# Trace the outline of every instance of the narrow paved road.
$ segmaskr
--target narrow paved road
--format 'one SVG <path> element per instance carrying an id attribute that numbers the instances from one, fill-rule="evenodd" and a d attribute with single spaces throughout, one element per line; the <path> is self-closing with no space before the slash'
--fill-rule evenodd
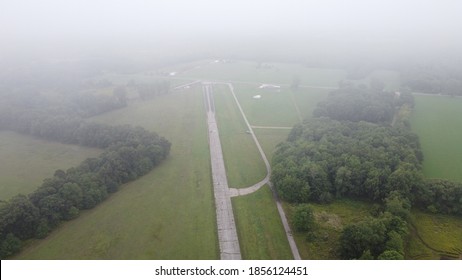
<path id="1" fill-rule="evenodd" d="M 208 83 L 203 83 L 203 90 L 205 105 L 207 116 L 208 133 L 211 161 L 212 176 L 214 192 L 218 234 L 220 253 L 220 258 L 223 260 L 241 259 L 240 249 L 231 201 L 226 174 L 219 134 L 215 114 L 215 108 L 212 90 L 212 85 Z"/>

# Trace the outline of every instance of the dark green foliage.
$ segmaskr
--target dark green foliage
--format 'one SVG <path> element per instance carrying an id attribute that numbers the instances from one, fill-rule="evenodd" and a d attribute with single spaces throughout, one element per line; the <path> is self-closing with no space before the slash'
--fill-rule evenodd
<path id="1" fill-rule="evenodd" d="M 409 200 L 398 192 L 396 191 L 392 191 L 385 200 L 385 211 L 386 211 L 394 215 L 398 216 L 404 220 L 408 219 L 410 214 L 411 204 Z"/>
<path id="2" fill-rule="evenodd" d="M 379 255 L 377 259 L 380 260 L 403 260 L 404 258 L 404 256 L 400 252 L 393 250 L 388 250 Z"/>
<path id="3" fill-rule="evenodd" d="M 340 239 L 340 254 L 343 259 L 352 259 L 369 258 L 371 257 L 376 258 L 387 250 L 394 250 L 398 252 L 402 255 L 404 254 L 403 247 L 403 239 L 407 233 L 407 225 L 401 218 L 389 214 L 385 214 L 378 218 L 371 218 L 365 221 L 348 225 L 343 230 Z"/>
<path id="4" fill-rule="evenodd" d="M 273 158 L 273 169 L 272 180 L 281 198 L 293 202 L 301 203 L 310 201 L 327 202 L 336 197 L 347 196 L 368 198 L 372 200 L 381 201 L 392 191 L 397 191 L 407 197 L 414 189 L 419 187 L 422 180 L 419 172 L 420 162 L 417 156 L 420 150 L 417 138 L 413 137 L 409 131 L 396 129 L 363 122 L 354 123 L 350 122 L 341 122 L 324 118 L 319 118 L 306 121 L 302 124 L 295 127 L 290 134 L 287 142 L 280 144 Z"/>
<path id="5" fill-rule="evenodd" d="M 312 208 L 307 204 L 301 204 L 297 206 L 296 207 L 293 216 L 293 218 L 292 223 L 296 231 L 304 232 L 312 229 L 314 225 L 314 217 Z"/>
<path id="6" fill-rule="evenodd" d="M 418 191 L 415 197 L 415 203 L 422 208 L 430 211 L 431 212 L 438 213 L 462 215 L 462 184 L 457 182 L 452 182 L 447 180 L 437 179 L 433 179 L 431 180 L 427 180 Z"/>
<path id="7" fill-rule="evenodd" d="M 0 244 L 0 258 L 3 259 L 16 253 L 20 251 L 22 244 L 21 240 L 15 236 L 11 233 L 8 233 L 5 238 L 2 238 L 2 240 Z"/>
<path id="8" fill-rule="evenodd" d="M 9 201 L 0 208 L 0 240 L 10 233 L 22 240 L 30 238 L 34 236 L 38 225 L 39 224 L 40 214 L 39 208 L 32 204 L 30 200 L 25 195 L 18 195 L 9 200 Z"/>

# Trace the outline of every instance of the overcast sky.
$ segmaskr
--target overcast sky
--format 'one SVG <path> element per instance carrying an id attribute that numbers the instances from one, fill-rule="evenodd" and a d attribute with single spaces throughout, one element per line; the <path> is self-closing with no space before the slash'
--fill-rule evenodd
<path id="1" fill-rule="evenodd" d="M 257 45 L 262 42 L 266 43 L 277 40 L 289 42 L 308 41 L 314 46 L 335 45 L 340 48 L 373 47 L 395 48 L 444 51 L 456 49 L 461 46 L 462 28 L 462 1 L 455 0 L 281 0 L 98 0 L 0 0 L 0 49 L 4 54 L 16 50 L 91 49 L 115 47 L 125 48 L 134 47 L 147 49 L 158 46 L 174 47 L 179 49 L 194 45 L 203 46 L 229 42 L 241 47 Z"/>

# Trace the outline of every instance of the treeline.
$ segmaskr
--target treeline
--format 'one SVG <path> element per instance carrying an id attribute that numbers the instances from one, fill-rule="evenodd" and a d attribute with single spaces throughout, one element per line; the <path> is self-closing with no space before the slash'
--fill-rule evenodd
<path id="1" fill-rule="evenodd" d="M 462 67 L 459 65 L 446 63 L 445 65 L 441 63 L 436 65 L 424 65 L 409 67 L 401 72 L 401 77 L 403 85 L 409 87 L 412 91 L 433 94 L 441 94 L 453 96 L 462 96 Z"/>
<path id="2" fill-rule="evenodd" d="M 165 81 L 160 81 L 148 84 L 140 84 L 135 86 L 141 100 L 147 100 L 156 97 L 156 96 L 168 94 L 170 91 L 170 83 L 171 82 L 163 80 Z"/>
<path id="3" fill-rule="evenodd" d="M 314 117 L 328 117 L 335 120 L 356 122 L 361 121 L 376 123 L 388 124 L 392 122 L 396 107 L 398 107 L 406 103 L 412 107 L 414 105 L 411 93 L 407 91 L 397 93 L 384 91 L 382 86 L 378 85 L 374 88 L 368 88 L 364 86 L 357 87 L 347 84 L 342 87 L 330 93 L 328 97 L 325 101 L 319 103 L 313 113 Z"/>
<path id="4" fill-rule="evenodd" d="M 80 116 L 85 117 L 89 117 L 98 115 L 107 112 L 118 109 L 123 108 L 127 106 L 127 93 L 125 87 L 119 86 L 114 88 L 112 94 L 108 95 L 104 94 L 90 93 L 83 93 L 77 94 L 70 96 L 70 99 L 74 112 Z"/>
<path id="5" fill-rule="evenodd" d="M 108 94 L 102 94 L 95 92 L 84 92 L 78 93 L 73 91 L 57 93 L 51 97 L 41 93 L 37 90 L 25 88 L 15 90 L 3 95 L 0 101 L 0 107 L 23 109 L 35 109 L 49 114 L 72 115 L 82 117 L 90 117 L 128 106 L 127 105 L 127 95 L 125 87 L 115 87 L 112 93 Z"/>
<path id="6" fill-rule="evenodd" d="M 104 130 L 98 132 L 85 134 L 89 137 L 82 139 L 85 143 L 101 147 L 110 146 L 97 158 L 89 158 L 76 167 L 66 171 L 58 170 L 52 178 L 46 179 L 38 189 L 28 196 L 20 195 L 3 204 L 0 209 L 0 256 L 3 258 L 16 252 L 20 247 L 12 245 L 18 244 L 18 240 L 25 240 L 31 238 L 44 238 L 49 231 L 58 225 L 60 221 L 75 218 L 81 209 L 90 209 L 106 198 L 108 194 L 116 191 L 121 184 L 131 181 L 147 173 L 168 155 L 171 143 L 156 135 L 141 128 L 134 128 L 126 126 L 114 127 L 98 125 Z M 94 141 L 103 131 L 110 132 L 116 137 L 109 143 L 98 143 Z M 106 139 L 111 139 L 109 133 Z"/>
<path id="7" fill-rule="evenodd" d="M 33 238 L 43 238 L 62 221 L 74 218 L 78 215 L 80 210 L 92 208 L 107 197 L 109 193 L 117 191 L 120 185 L 133 180 L 147 173 L 155 166 L 165 159 L 169 153 L 171 144 L 165 139 L 140 127 L 122 126 L 112 126 L 87 122 L 82 119 L 64 115 L 53 116 L 37 110 L 5 110 L 0 112 L 0 129 L 7 129 L 55 141 L 105 149 L 99 157 L 86 159 L 78 166 L 65 171 L 57 170 L 53 177 L 44 180 L 43 184 L 34 192 L 27 196 L 21 195 L 14 197 L 7 202 L 2 202 L 0 208 L 0 257 L 4 258 L 17 252 L 21 247 L 21 241 Z"/>
<path id="8" fill-rule="evenodd" d="M 375 217 L 358 223 L 347 225 L 343 229 L 338 248 L 339 256 L 348 259 L 404 259 L 404 241 L 407 236 L 407 223 L 411 207 L 416 207 L 435 213 L 462 215 L 462 184 L 445 180 L 425 179 L 421 170 L 423 156 L 420 146 L 418 136 L 411 132 L 407 114 L 397 114 L 413 106 L 413 96 L 407 93 L 390 97 L 384 92 L 378 92 L 374 89 L 347 87 L 333 93 L 315 111 L 315 116 L 323 116 L 307 120 L 293 128 L 286 141 L 278 145 L 272 160 L 272 181 L 280 197 L 292 203 L 306 203 L 311 202 L 328 203 L 338 198 L 347 197 L 371 201 L 383 206 L 375 212 Z M 378 115 L 365 114 L 367 107 L 378 107 Z M 299 219 L 295 219 L 297 229 L 301 229 Z M 390 123 L 393 114 L 396 121 Z M 376 116 L 387 116 L 380 119 Z"/>

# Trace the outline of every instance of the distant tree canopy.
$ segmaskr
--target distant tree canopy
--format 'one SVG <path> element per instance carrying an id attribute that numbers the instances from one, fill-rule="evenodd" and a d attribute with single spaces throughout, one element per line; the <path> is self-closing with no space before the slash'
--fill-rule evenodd
<path id="1" fill-rule="evenodd" d="M 448 63 L 440 63 L 437 65 L 416 65 L 410 66 L 403 70 L 401 75 L 403 83 L 403 85 L 409 87 L 412 91 L 433 94 L 442 94 L 454 96 L 462 96 L 462 68 L 460 64 Z"/>
<path id="2" fill-rule="evenodd" d="M 351 121 L 355 122 L 360 121 L 365 121 L 375 123 L 389 123 L 392 121 L 395 109 L 395 104 L 397 99 L 395 93 L 386 92 L 381 90 L 373 90 L 363 87 L 347 86 L 332 92 L 325 101 L 319 103 L 313 114 L 316 117 L 328 117 L 335 120 L 344 121 Z"/>
<path id="3" fill-rule="evenodd" d="M 158 82 L 147 84 L 136 85 L 137 90 L 140 98 L 144 100 L 150 99 L 156 96 L 163 95 L 169 93 L 170 89 L 170 82 L 168 81 L 158 81 Z"/>

